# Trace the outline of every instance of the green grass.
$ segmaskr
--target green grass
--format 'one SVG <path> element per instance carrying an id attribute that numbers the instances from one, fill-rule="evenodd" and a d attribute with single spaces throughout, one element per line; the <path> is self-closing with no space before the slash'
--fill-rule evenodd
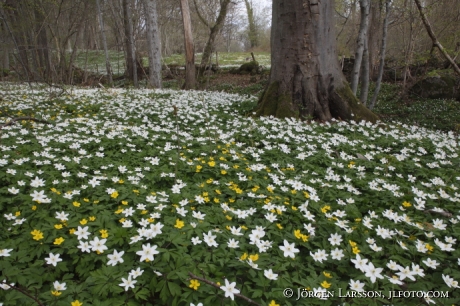
<path id="1" fill-rule="evenodd" d="M 378 98 L 378 101 L 374 110 L 385 121 L 397 121 L 408 124 L 446 131 L 459 131 L 460 125 L 460 102 L 455 100 L 443 99 L 424 99 L 411 96 L 407 97 L 402 97 L 400 86 L 388 83 L 384 83 Z M 373 90 L 372 85 L 370 90 Z"/>

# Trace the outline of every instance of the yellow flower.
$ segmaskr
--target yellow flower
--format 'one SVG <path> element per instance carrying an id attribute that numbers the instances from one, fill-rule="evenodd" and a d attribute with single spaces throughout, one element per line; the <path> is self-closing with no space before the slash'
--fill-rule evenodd
<path id="1" fill-rule="evenodd" d="M 82 219 L 81 221 L 80 219 L 80 224 L 83 225 L 87 224 L 88 221 L 86 219 Z"/>
<path id="2" fill-rule="evenodd" d="M 278 304 L 274 301 L 276 300 L 271 300 L 270 304 L 267 306 L 280 306 L 280 304 Z"/>
<path id="3" fill-rule="evenodd" d="M 250 255 L 249 258 L 250 260 L 251 258 L 252 262 L 254 262 L 258 260 L 259 259 L 259 255 L 257 254 L 252 254 L 254 255 Z"/>
<path id="4" fill-rule="evenodd" d="M 357 243 L 356 245 L 356 242 L 354 242 L 350 240 L 349 239 L 349 243 L 352 247 L 356 247 Z"/>
<path id="5" fill-rule="evenodd" d="M 81 204 L 79 202 L 75 201 L 73 202 L 73 206 L 78 207 L 80 207 Z"/>
<path id="6" fill-rule="evenodd" d="M 293 209 L 291 210 L 297 211 L 298 209 L 294 206 L 290 207 Z"/>
<path id="7" fill-rule="evenodd" d="M 189 287 L 195 290 L 197 290 L 200 285 L 199 281 L 194 279 L 192 279 L 191 278 Z"/>
<path id="8" fill-rule="evenodd" d="M 54 296 L 58 296 L 62 294 L 62 292 L 58 291 L 51 291 L 51 294 Z"/>
<path id="9" fill-rule="evenodd" d="M 89 202 L 89 199 L 85 198 L 82 200 L 85 202 Z"/>
<path id="10" fill-rule="evenodd" d="M 353 253 L 356 254 L 360 253 L 360 251 L 358 247 L 353 247 L 352 250 Z"/>
<path id="11" fill-rule="evenodd" d="M 433 245 L 432 247 L 428 242 L 426 245 L 425 243 L 425 246 L 429 252 L 432 252 L 434 249 Z"/>
<path id="12" fill-rule="evenodd" d="M 405 201 L 401 204 L 405 207 L 409 207 L 412 206 L 411 203 L 410 203 L 406 201 Z"/>
<path id="13" fill-rule="evenodd" d="M 99 231 L 101 233 L 101 237 L 105 239 L 106 238 L 108 237 L 108 233 L 107 230 L 103 229 Z"/>
<path id="14" fill-rule="evenodd" d="M 224 175 L 228 174 L 227 173 L 227 171 L 225 170 L 221 170 L 221 174 Z"/>
<path id="15" fill-rule="evenodd" d="M 327 272 L 324 271 L 323 274 L 326 275 L 324 276 L 328 278 L 332 278 L 331 273 Z"/>
<path id="16" fill-rule="evenodd" d="M 326 205 L 321 208 L 322 213 L 325 213 L 331 209 L 332 208 L 328 205 Z"/>
<path id="17" fill-rule="evenodd" d="M 38 241 L 39 240 L 43 239 L 44 237 L 43 238 L 43 233 L 40 231 L 35 229 L 30 233 L 33 235 L 33 239 Z"/>
<path id="18" fill-rule="evenodd" d="M 111 197 L 115 199 L 119 196 L 119 193 L 117 191 L 113 191 L 115 192 L 111 193 Z"/>
<path id="19" fill-rule="evenodd" d="M 21 213 L 22 212 L 18 211 L 15 213 L 16 218 L 17 217 L 21 215 Z"/>
<path id="20" fill-rule="evenodd" d="M 120 184 L 123 184 L 124 182 L 125 181 L 121 179 L 117 182 Z"/>
<path id="21" fill-rule="evenodd" d="M 73 302 L 71 302 L 71 306 L 81 306 L 84 304 L 78 301 L 80 300 L 76 300 Z"/>
<path id="22" fill-rule="evenodd" d="M 244 230 L 247 230 L 248 228 L 246 226 L 242 225 L 243 226 L 239 226 Z"/>
<path id="23" fill-rule="evenodd" d="M 149 212 L 147 210 L 143 210 L 142 209 L 141 214 L 146 214 Z"/>
<path id="24" fill-rule="evenodd" d="M 124 205 L 128 205 L 128 201 L 122 201 L 121 203 Z"/>
<path id="25" fill-rule="evenodd" d="M 309 199 L 310 197 L 309 193 L 304 191 L 303 193 L 305 197 L 305 198 Z"/>
<path id="26" fill-rule="evenodd" d="M 246 252 L 240 257 L 241 262 L 242 261 L 243 261 L 247 259 L 248 255 Z"/>
<path id="27" fill-rule="evenodd" d="M 279 229 L 283 229 L 283 226 L 279 223 L 276 224 Z"/>
<path id="28" fill-rule="evenodd" d="M 239 167 L 239 165 L 234 165 L 233 167 L 234 169 L 238 169 Z"/>
<path id="29" fill-rule="evenodd" d="M 196 172 L 200 172 L 202 168 L 202 166 L 201 165 L 197 165 L 196 168 Z"/>
<path id="30" fill-rule="evenodd" d="M 294 234 L 296 238 L 301 239 L 301 235 L 302 235 L 300 231 L 301 230 L 294 230 Z"/>
<path id="31" fill-rule="evenodd" d="M 325 279 L 321 284 L 322 287 L 326 289 L 330 287 L 331 285 L 331 283 L 328 283 Z"/>
<path id="32" fill-rule="evenodd" d="M 74 234 L 75 231 L 77 231 L 73 228 L 69 230 L 70 235 L 71 234 Z"/>
<path id="33" fill-rule="evenodd" d="M 232 220 L 232 217 L 228 215 L 225 216 L 227 220 Z"/>
<path id="34" fill-rule="evenodd" d="M 34 212 L 37 208 L 37 206 L 35 205 L 34 206 L 33 204 L 32 209 Z"/>
<path id="35" fill-rule="evenodd" d="M 62 229 L 63 225 L 61 224 L 57 224 L 53 226 L 57 229 Z"/>
<path id="36" fill-rule="evenodd" d="M 95 221 L 96 219 L 96 217 L 94 216 L 90 216 L 89 219 L 91 221 Z"/>
<path id="37" fill-rule="evenodd" d="M 292 195 L 293 194 L 296 194 L 298 192 L 295 190 L 291 190 Z"/>
<path id="38" fill-rule="evenodd" d="M 118 222 L 122 223 L 127 220 L 125 219 L 127 218 L 122 218 L 118 220 L 120 221 Z"/>
<path id="39" fill-rule="evenodd" d="M 175 227 L 179 229 L 182 229 L 180 228 L 184 227 L 184 222 L 179 219 L 176 219 L 176 222 L 174 226 Z"/>
<path id="40" fill-rule="evenodd" d="M 55 245 L 59 245 L 63 242 L 64 242 L 65 239 L 61 237 L 57 238 L 56 238 L 53 243 Z"/>
<path id="41" fill-rule="evenodd" d="M 93 203 L 95 204 L 97 204 L 101 201 L 97 200 L 94 200 Z"/>

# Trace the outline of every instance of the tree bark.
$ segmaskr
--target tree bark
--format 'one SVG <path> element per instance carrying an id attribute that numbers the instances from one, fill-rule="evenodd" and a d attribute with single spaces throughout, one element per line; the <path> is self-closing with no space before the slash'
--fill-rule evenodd
<path id="1" fill-rule="evenodd" d="M 303 119 L 316 119 L 322 121 L 328 121 L 334 118 L 346 120 L 365 120 L 376 121 L 378 117 L 361 104 L 352 92 L 341 70 L 338 59 L 336 45 L 335 26 L 333 20 L 334 0 L 273 0 L 272 15 L 271 51 L 271 61 L 272 65 L 268 84 L 258 103 L 256 110 L 256 116 L 275 116 L 279 118 L 292 117 Z"/>
<path id="2" fill-rule="evenodd" d="M 161 71 L 162 67 L 161 62 L 161 45 L 160 32 L 158 26 L 157 0 L 145 0 L 143 1 L 146 14 L 147 38 L 148 46 L 149 68 L 149 76 L 148 83 L 150 87 L 157 88 L 161 88 L 162 86 Z"/>
<path id="3" fill-rule="evenodd" d="M 382 0 L 371 0 L 370 3 L 369 21 L 368 40 L 369 60 L 370 80 L 376 80 L 378 74 L 379 52 L 381 48 L 380 44 L 382 39 L 381 37 L 382 29 L 382 19 L 384 4 L 381 4 Z"/>
<path id="4" fill-rule="evenodd" d="M 180 0 L 183 21 L 184 31 L 184 39 L 186 62 L 186 67 L 185 84 L 184 89 L 194 89 L 196 85 L 196 74 L 195 61 L 194 52 L 195 54 L 194 46 L 190 13 L 189 4 L 188 0 Z"/>
<path id="5" fill-rule="evenodd" d="M 127 76 L 129 80 L 132 80 L 135 87 L 138 87 L 137 69 L 135 53 L 135 48 L 133 30 L 132 19 L 131 21 L 132 16 L 130 6 L 130 0 L 122 0 L 123 10 L 123 17 L 125 36 L 126 58 Z"/>
<path id="6" fill-rule="evenodd" d="M 384 69 L 385 58 L 387 39 L 388 28 L 390 12 L 391 12 L 391 0 L 386 0 L 385 5 L 385 17 L 383 26 L 382 45 L 381 44 L 380 59 L 379 68 L 377 81 L 376 82 L 376 87 L 372 98 L 369 107 L 370 110 L 373 110 L 374 107 L 381 87 L 381 85 Z"/>
<path id="7" fill-rule="evenodd" d="M 454 71 L 459 75 L 460 75 L 460 69 L 455 62 L 449 55 L 445 50 L 441 44 L 437 39 L 428 20 L 425 15 L 419 0 L 414 0 L 419 12 L 425 27 L 434 45 L 440 50 L 443 55 L 449 62 L 453 67 Z"/>
<path id="8" fill-rule="evenodd" d="M 357 42 L 357 49 L 356 49 L 354 65 L 352 75 L 351 87 L 353 94 L 356 94 L 358 86 L 363 54 L 364 46 L 365 41 L 368 29 L 369 13 L 369 0 L 360 0 L 361 19 L 359 32 Z"/>
<path id="9" fill-rule="evenodd" d="M 108 52 L 107 41 L 105 33 L 105 29 L 102 11 L 101 9 L 100 0 L 96 0 L 97 8 L 98 12 L 98 16 L 100 27 L 101 36 L 104 50 L 106 63 L 106 68 L 108 81 L 111 87 L 112 85 L 113 87 L 112 71 L 110 63 L 109 53 Z"/>
<path id="10" fill-rule="evenodd" d="M 360 100 L 365 106 L 367 103 L 369 89 L 370 75 L 370 60 L 369 47 L 368 42 L 369 44 L 369 38 L 367 34 L 365 37 L 363 54 L 362 63 L 361 83 Z"/>

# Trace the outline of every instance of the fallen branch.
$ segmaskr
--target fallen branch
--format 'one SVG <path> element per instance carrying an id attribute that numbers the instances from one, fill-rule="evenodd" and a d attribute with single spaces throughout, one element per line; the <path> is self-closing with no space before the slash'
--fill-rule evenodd
<path id="1" fill-rule="evenodd" d="M 39 301 L 38 298 L 35 297 L 30 294 L 26 291 L 20 288 L 10 284 L 7 284 L 10 288 L 19 292 L 34 300 L 38 305 L 43 306 L 45 305 Z"/>
<path id="2" fill-rule="evenodd" d="M 452 217 L 452 214 L 448 212 L 444 211 L 440 211 L 432 209 L 430 209 L 423 212 L 426 213 L 439 214 L 445 217 L 450 218 Z"/>
<path id="3" fill-rule="evenodd" d="M 31 117 L 17 117 L 19 118 L 15 118 L 2 125 L 0 125 L 0 130 L 7 126 L 9 126 L 15 123 L 15 122 L 24 120 L 37 122 L 40 123 L 49 124 L 53 124 L 45 120 L 38 119 Z"/>
<path id="4" fill-rule="evenodd" d="M 195 279 L 203 282 L 216 288 L 220 289 L 221 286 L 211 281 L 201 277 L 197 276 L 190 272 L 189 273 L 190 277 L 193 279 Z M 234 293 L 234 295 L 252 304 L 261 306 L 259 304 L 247 297 L 243 295 L 236 293 Z"/>

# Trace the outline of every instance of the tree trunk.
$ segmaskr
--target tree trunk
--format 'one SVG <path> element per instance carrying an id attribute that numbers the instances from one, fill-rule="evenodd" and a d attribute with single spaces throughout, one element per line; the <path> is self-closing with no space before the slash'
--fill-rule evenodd
<path id="1" fill-rule="evenodd" d="M 382 28 L 382 15 L 383 5 L 380 0 L 371 0 L 370 5 L 369 20 L 368 39 L 369 61 L 370 79 L 375 80 L 377 77 L 378 72 L 379 54 L 380 47 Z"/>
<path id="2" fill-rule="evenodd" d="M 453 67 L 454 71 L 459 75 L 460 75 L 460 69 L 455 62 L 449 55 L 445 50 L 441 44 L 437 39 L 433 31 L 429 22 L 424 13 L 421 5 L 419 0 L 414 0 L 426 29 L 434 45 L 440 50 L 443 55 L 449 62 Z"/>
<path id="3" fill-rule="evenodd" d="M 304 119 L 317 119 L 323 121 L 327 121 L 333 118 L 348 120 L 365 120 L 376 121 L 378 117 L 361 104 L 352 92 L 341 70 L 338 59 L 336 47 L 335 25 L 333 20 L 334 0 L 273 0 L 272 14 L 271 53 L 271 59 L 272 65 L 268 84 L 258 103 L 256 114 L 260 116 L 292 117 Z"/>
<path id="4" fill-rule="evenodd" d="M 123 17 L 125 36 L 126 58 L 127 75 L 128 79 L 133 81 L 135 87 L 138 87 L 137 68 L 135 54 L 135 47 L 134 42 L 133 27 L 131 17 L 130 0 L 122 0 L 123 8 Z"/>
<path id="5" fill-rule="evenodd" d="M 367 103 L 369 89 L 370 73 L 370 61 L 369 48 L 368 44 L 369 42 L 369 38 L 367 34 L 365 37 L 363 54 L 362 63 L 361 84 L 360 100 L 365 106 Z"/>
<path id="6" fill-rule="evenodd" d="M 195 0 L 194 2 L 200 19 L 204 24 L 208 26 L 210 30 L 210 34 L 207 42 L 204 49 L 201 62 L 200 67 L 199 75 L 202 76 L 207 66 L 210 62 L 211 57 L 215 44 L 215 40 L 217 36 L 221 30 L 225 21 L 228 9 L 228 6 L 231 2 L 231 0 L 222 0 L 220 4 L 220 10 L 216 21 L 214 25 L 210 26 L 208 22 L 203 18 L 199 12 L 199 9 Z"/>
<path id="7" fill-rule="evenodd" d="M 96 0 L 97 8 L 98 12 L 98 16 L 100 27 L 102 41 L 105 54 L 106 66 L 107 75 L 110 86 L 113 86 L 112 71 L 110 63 L 109 53 L 108 52 L 107 41 L 105 33 L 105 29 L 102 11 L 101 9 L 100 0 Z"/>
<path id="8" fill-rule="evenodd" d="M 162 86 L 161 71 L 162 67 L 161 62 L 161 45 L 160 32 L 158 26 L 157 4 L 157 0 L 144 0 L 144 6 L 146 13 L 147 38 L 148 46 L 149 68 L 149 78 L 148 82 L 149 86 L 156 88 L 161 88 Z"/>
<path id="9" fill-rule="evenodd" d="M 248 23 L 249 25 L 248 30 L 248 34 L 251 48 L 257 47 L 258 45 L 258 37 L 257 28 L 254 17 L 253 7 L 252 3 L 249 2 L 249 0 L 244 0 L 245 2 L 248 18 Z"/>
<path id="10" fill-rule="evenodd" d="M 380 56 L 380 61 L 377 81 L 376 82 L 376 86 L 369 108 L 372 110 L 374 107 L 381 87 L 381 83 L 383 75 L 384 70 L 385 56 L 386 50 L 387 38 L 389 19 L 391 8 L 390 4 L 392 0 L 386 0 L 385 5 L 385 17 L 383 27 L 382 43 L 381 47 Z"/>
<path id="11" fill-rule="evenodd" d="M 190 14 L 189 4 L 188 0 L 181 0 L 181 9 L 183 21 L 184 31 L 184 40 L 186 60 L 185 89 L 194 89 L 196 81 L 196 73 L 194 53 L 194 45 Z"/>
<path id="12" fill-rule="evenodd" d="M 361 66 L 363 53 L 364 49 L 364 45 L 368 29 L 369 3 L 370 0 L 360 0 L 361 19 L 359 32 L 357 42 L 357 49 L 356 49 L 354 65 L 352 75 L 351 87 L 353 94 L 356 94 L 358 86 Z"/>

